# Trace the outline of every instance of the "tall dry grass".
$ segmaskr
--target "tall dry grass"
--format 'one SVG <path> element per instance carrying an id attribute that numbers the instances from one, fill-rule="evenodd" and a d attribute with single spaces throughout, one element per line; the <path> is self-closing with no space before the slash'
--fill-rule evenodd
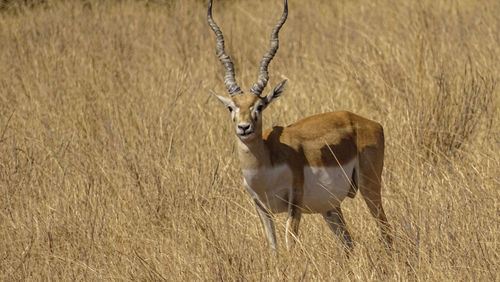
<path id="1" fill-rule="evenodd" d="M 270 67 L 271 86 L 288 77 L 289 90 L 264 113 L 266 126 L 291 123 L 310 114 L 345 109 L 381 122 L 385 129 L 387 150 L 383 186 L 384 206 L 395 231 L 394 253 L 386 254 L 375 225 L 359 195 L 343 204 L 348 224 L 357 245 L 351 258 L 343 258 L 341 247 L 319 216 L 307 214 L 302 220 L 300 244 L 291 252 L 281 249 L 277 260 L 270 253 L 257 215 L 242 184 L 238 161 L 234 153 L 234 138 L 227 111 L 207 94 L 209 89 L 224 93 L 222 68 L 214 53 L 215 40 L 205 21 L 207 1 L 47 1 L 27 7 L 10 0 L 0 13 L 0 239 L 0 280 L 314 280 L 440 280 L 499 281 L 500 183 L 499 81 L 500 75 L 500 1 L 302 1 L 290 0 L 290 16 L 280 35 L 281 47 Z M 226 35 L 226 47 L 235 64 L 239 84 L 247 89 L 256 78 L 257 66 L 268 45 L 269 32 L 281 13 L 282 2 L 267 1 L 215 1 L 214 16 Z M 283 246 L 283 215 L 277 215 L 279 244 Z"/>

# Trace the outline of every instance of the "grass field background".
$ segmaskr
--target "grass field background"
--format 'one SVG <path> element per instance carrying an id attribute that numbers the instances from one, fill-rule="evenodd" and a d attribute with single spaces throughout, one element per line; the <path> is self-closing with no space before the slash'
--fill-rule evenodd
<path id="1" fill-rule="evenodd" d="M 392 255 L 386 253 L 375 224 L 359 194 L 343 203 L 346 220 L 357 246 L 350 259 L 343 256 L 342 248 L 319 215 L 303 216 L 300 243 L 292 252 L 284 249 L 284 215 L 276 215 L 280 250 L 277 260 L 270 253 L 259 218 L 245 189 L 234 149 L 235 139 L 228 111 L 208 94 L 210 89 L 224 95 L 223 69 L 215 54 L 215 37 L 206 22 L 207 1 L 45 1 L 26 6 L 23 1 L 3 1 L 0 17 L 0 239 L 0 281 L 33 280 L 327 280 L 385 281 L 390 280 L 451 281 L 500 281 L 500 168 L 499 91 L 500 67 L 500 2 L 492 0 L 476 1 L 366 1 L 289 1 L 289 17 L 280 34 L 280 48 L 270 67 L 270 87 L 287 77 L 289 81 L 287 92 L 264 112 L 265 126 L 288 124 L 312 114 L 347 109 L 383 124 L 386 137 L 386 158 L 383 176 L 383 201 L 396 241 Z M 226 37 L 226 49 L 235 64 L 237 81 L 246 91 L 255 80 L 259 61 L 267 48 L 270 31 L 282 13 L 282 1 L 214 1 L 214 17 Z"/>

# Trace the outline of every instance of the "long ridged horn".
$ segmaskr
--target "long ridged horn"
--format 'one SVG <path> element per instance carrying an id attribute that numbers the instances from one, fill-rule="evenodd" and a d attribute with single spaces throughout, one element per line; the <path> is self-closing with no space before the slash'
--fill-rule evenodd
<path id="1" fill-rule="evenodd" d="M 254 83 L 249 92 L 260 96 L 260 95 L 266 86 L 268 82 L 269 77 L 268 72 L 268 65 L 275 55 L 277 50 L 278 50 L 279 46 L 278 34 L 282 26 L 285 22 L 287 18 L 288 12 L 287 0 L 284 0 L 284 8 L 283 13 L 278 23 L 273 30 L 271 35 L 270 42 L 270 49 L 263 57 L 260 64 L 257 82 Z"/>
<path id="2" fill-rule="evenodd" d="M 237 84 L 235 78 L 234 67 L 232 62 L 229 56 L 225 53 L 224 48 L 224 40 L 223 35 L 219 27 L 214 21 L 212 17 L 212 0 L 210 0 L 207 17 L 208 22 L 215 34 L 217 39 L 216 46 L 216 54 L 221 62 L 224 66 L 226 71 L 224 78 L 224 82 L 229 93 L 232 96 L 239 94 L 243 92 Z"/>

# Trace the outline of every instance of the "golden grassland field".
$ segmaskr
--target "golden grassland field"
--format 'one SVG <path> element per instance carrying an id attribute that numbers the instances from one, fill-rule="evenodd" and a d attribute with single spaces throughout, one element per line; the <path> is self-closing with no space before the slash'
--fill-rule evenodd
<path id="1" fill-rule="evenodd" d="M 272 257 L 254 205 L 243 187 L 229 113 L 209 93 L 209 89 L 224 95 L 223 68 L 215 55 L 215 37 L 205 21 L 208 1 L 2 1 L 0 15 L 0 281 L 39 280 L 223 280 L 280 281 L 284 280 L 365 281 L 500 281 L 500 96 L 500 1 L 361 0 L 355 1 L 289 1 L 289 18 L 280 33 L 280 48 L 270 67 L 270 87 L 287 78 L 288 90 L 264 112 L 265 127 L 290 123 L 312 114 L 345 109 L 380 122 L 385 129 L 386 155 L 383 176 L 383 203 L 396 238 L 392 254 L 386 253 L 377 227 L 360 195 L 343 203 L 347 224 L 356 244 L 354 254 L 345 258 L 341 246 L 319 215 L 305 215 L 301 223 L 299 244 L 289 252 L 283 246 L 285 215 L 277 215 L 278 257 Z M 235 64 L 237 81 L 246 91 L 256 79 L 258 63 L 268 46 L 270 32 L 282 12 L 282 1 L 214 1 L 214 17 L 225 34 L 227 51 Z"/>

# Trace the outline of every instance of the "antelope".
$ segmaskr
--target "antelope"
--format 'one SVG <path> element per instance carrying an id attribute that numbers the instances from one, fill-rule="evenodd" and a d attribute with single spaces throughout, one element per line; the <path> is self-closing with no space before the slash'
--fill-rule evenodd
<path id="1" fill-rule="evenodd" d="M 216 35 L 216 54 L 225 68 L 224 82 L 231 98 L 227 98 L 211 92 L 230 112 L 236 135 L 238 152 L 243 178 L 243 183 L 253 200 L 269 241 L 271 251 L 276 252 L 277 245 L 273 214 L 287 212 L 285 242 L 288 249 L 298 238 L 299 225 L 302 213 L 318 213 L 322 215 L 333 233 L 339 238 L 346 250 L 353 250 L 353 243 L 342 213 L 341 204 L 346 197 L 354 198 L 359 189 L 371 214 L 375 219 L 388 246 L 392 244 L 391 228 L 387 220 L 381 201 L 381 177 L 384 159 L 384 136 L 382 126 L 376 122 L 346 111 L 331 112 L 310 116 L 285 127 L 278 126 L 262 131 L 262 113 L 272 101 L 276 100 L 285 91 L 286 79 L 281 82 L 265 96 L 260 96 L 268 82 L 268 66 L 279 46 L 278 33 L 287 19 L 288 9 L 287 0 L 284 1 L 284 10 L 278 23 L 273 29 L 270 40 L 270 47 L 261 60 L 257 81 L 253 84 L 248 93 L 244 93 L 236 82 L 233 64 L 224 49 L 224 39 L 221 30 L 212 18 L 212 0 L 210 0 L 207 17 L 209 25 Z"/>

